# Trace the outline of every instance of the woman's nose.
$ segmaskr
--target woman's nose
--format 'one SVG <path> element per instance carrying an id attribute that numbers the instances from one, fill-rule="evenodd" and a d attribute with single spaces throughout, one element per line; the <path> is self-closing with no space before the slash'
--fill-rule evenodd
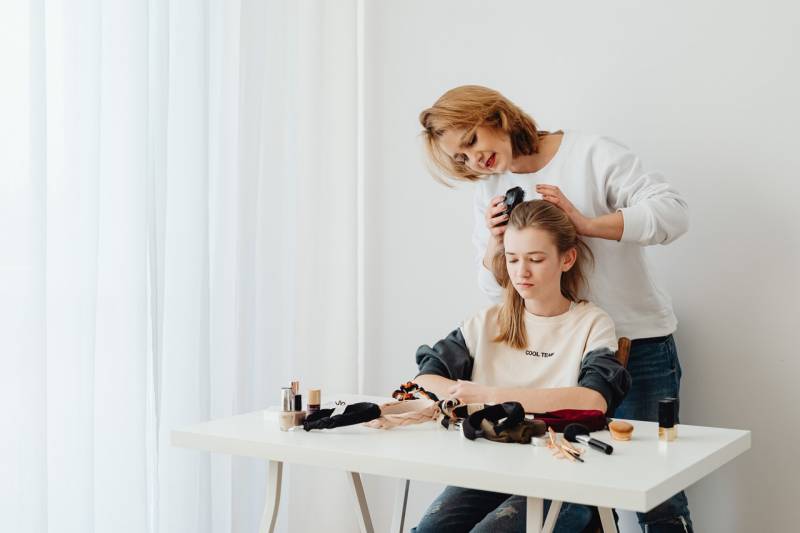
<path id="1" fill-rule="evenodd" d="M 467 156 L 469 161 L 472 162 L 473 166 L 477 168 L 481 166 L 482 161 L 481 160 L 481 153 L 471 149 L 470 149 L 465 152 Z"/>

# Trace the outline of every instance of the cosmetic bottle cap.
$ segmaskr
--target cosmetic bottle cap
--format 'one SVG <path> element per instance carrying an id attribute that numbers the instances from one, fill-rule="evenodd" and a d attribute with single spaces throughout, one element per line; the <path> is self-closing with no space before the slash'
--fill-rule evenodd
<path id="1" fill-rule="evenodd" d="M 679 418 L 680 406 L 679 398 L 673 397 L 667 397 L 662 399 L 666 400 L 670 400 L 674 403 L 674 407 L 676 423 L 677 423 L 677 419 Z"/>
<path id="2" fill-rule="evenodd" d="M 321 401 L 321 393 L 320 389 L 309 389 L 308 403 L 311 405 L 320 405 Z"/>
<path id="3" fill-rule="evenodd" d="M 294 395 L 294 411 L 301 411 L 303 410 L 302 405 L 302 396 L 301 394 L 298 394 Z"/>
<path id="4" fill-rule="evenodd" d="M 663 428 L 671 428 L 675 426 L 676 412 L 676 404 L 674 399 L 668 398 L 659 401 L 658 410 L 658 416 L 659 426 Z"/>
<path id="5" fill-rule="evenodd" d="M 293 411 L 293 396 L 291 388 L 285 387 L 281 389 L 281 411 Z"/>
<path id="6" fill-rule="evenodd" d="M 293 394 L 298 394 L 300 389 L 300 382 L 296 380 L 291 382 L 291 389 Z"/>

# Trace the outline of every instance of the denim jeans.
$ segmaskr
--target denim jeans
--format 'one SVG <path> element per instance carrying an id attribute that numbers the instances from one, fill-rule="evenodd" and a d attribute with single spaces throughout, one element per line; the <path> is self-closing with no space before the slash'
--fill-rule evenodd
<path id="1" fill-rule="evenodd" d="M 645 339 L 633 340 L 627 367 L 632 377 L 632 387 L 623 402 L 614 413 L 615 417 L 635 420 L 658 421 L 658 400 L 669 397 L 679 398 L 680 382 L 682 372 L 673 335 L 670 335 L 663 340 L 655 341 Z M 693 533 L 686 494 L 682 491 L 646 513 L 637 513 L 641 529 L 647 533 Z"/>
<path id="2" fill-rule="evenodd" d="M 526 521 L 527 499 L 524 497 L 452 486 L 448 486 L 429 507 L 417 527 L 411 529 L 412 533 L 524 533 L 526 529 Z M 593 509 L 589 507 L 565 502 L 562 506 L 554 531 L 558 533 L 574 533 L 582 531 L 592 520 Z M 550 502 L 545 500 L 544 509 L 546 515 Z"/>

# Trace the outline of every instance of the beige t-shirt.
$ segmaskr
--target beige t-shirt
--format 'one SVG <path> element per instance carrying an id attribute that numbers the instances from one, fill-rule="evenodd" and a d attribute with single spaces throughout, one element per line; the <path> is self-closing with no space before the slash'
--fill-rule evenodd
<path id="1" fill-rule="evenodd" d="M 589 352 L 601 348 L 617 349 L 617 340 L 614 324 L 609 315 L 597 306 L 587 301 L 571 305 L 570 310 L 558 316 L 542 317 L 526 312 L 525 320 L 529 345 L 524 349 L 514 349 L 507 344 L 493 341 L 499 332 L 497 321 L 500 305 L 488 308 L 465 322 L 460 328 L 473 361 L 472 381 L 489 386 L 543 388 L 576 386 L 583 357 Z"/>

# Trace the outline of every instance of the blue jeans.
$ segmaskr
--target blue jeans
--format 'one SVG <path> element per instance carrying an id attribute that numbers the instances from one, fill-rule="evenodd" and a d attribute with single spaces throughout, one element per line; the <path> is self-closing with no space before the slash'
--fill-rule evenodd
<path id="1" fill-rule="evenodd" d="M 658 401 L 664 398 L 671 397 L 679 398 L 680 382 L 682 372 L 673 335 L 669 335 L 664 340 L 654 341 L 646 339 L 639 339 L 632 342 L 627 368 L 632 377 L 632 386 L 625 399 L 614 414 L 615 417 L 635 420 L 658 421 Z M 693 533 L 686 494 L 682 491 L 646 513 L 637 513 L 640 527 L 648 533 Z"/>
<path id="2" fill-rule="evenodd" d="M 483 533 L 524 533 L 526 529 L 526 518 L 527 502 L 525 497 L 451 486 L 448 486 L 429 507 L 418 526 L 411 529 L 412 533 L 460 533 L 464 532 Z M 554 531 L 558 533 L 573 533 L 580 532 L 591 522 L 593 511 L 590 507 L 565 502 L 562 506 Z M 545 500 L 544 509 L 546 515 L 550 502 Z"/>

